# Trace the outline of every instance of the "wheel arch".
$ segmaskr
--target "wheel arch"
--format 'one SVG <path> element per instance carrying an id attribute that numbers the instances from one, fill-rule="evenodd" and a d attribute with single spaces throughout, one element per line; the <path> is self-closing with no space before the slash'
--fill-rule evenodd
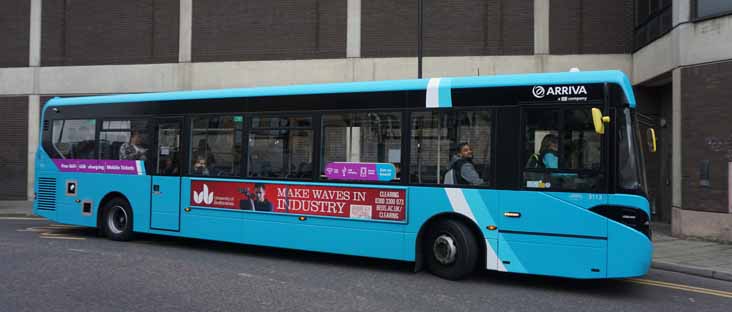
<path id="1" fill-rule="evenodd" d="M 463 223 L 467 226 L 478 241 L 479 251 L 480 258 L 479 256 L 478 266 L 485 267 L 486 242 L 485 238 L 480 228 L 473 220 L 462 214 L 454 212 L 444 212 L 432 216 L 425 222 L 423 224 L 419 229 L 415 244 L 415 272 L 421 271 L 424 265 L 424 261 L 425 261 L 422 249 L 423 241 L 425 234 L 430 227 L 438 221 L 450 219 Z"/>

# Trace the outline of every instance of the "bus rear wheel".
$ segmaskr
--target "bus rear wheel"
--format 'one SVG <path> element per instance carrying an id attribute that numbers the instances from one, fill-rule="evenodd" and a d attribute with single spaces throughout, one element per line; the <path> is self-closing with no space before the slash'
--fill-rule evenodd
<path id="1" fill-rule="evenodd" d="M 119 198 L 113 198 L 104 205 L 101 225 L 107 237 L 116 241 L 130 241 L 133 237 L 133 223 L 132 210 L 129 204 L 126 200 Z"/>
<path id="2" fill-rule="evenodd" d="M 440 277 L 451 280 L 458 280 L 464 278 L 475 270 L 478 262 L 479 245 L 475 237 L 469 228 L 464 223 L 454 220 L 446 219 L 435 222 L 429 229 L 422 249 L 424 253 L 424 257 L 429 271 Z"/>

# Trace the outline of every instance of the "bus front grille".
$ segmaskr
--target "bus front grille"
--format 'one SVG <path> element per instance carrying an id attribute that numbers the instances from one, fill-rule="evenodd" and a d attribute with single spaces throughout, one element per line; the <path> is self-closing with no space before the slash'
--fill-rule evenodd
<path id="1" fill-rule="evenodd" d="M 56 204 L 56 178 L 39 178 L 38 185 L 38 189 L 36 201 L 39 209 L 55 210 Z"/>

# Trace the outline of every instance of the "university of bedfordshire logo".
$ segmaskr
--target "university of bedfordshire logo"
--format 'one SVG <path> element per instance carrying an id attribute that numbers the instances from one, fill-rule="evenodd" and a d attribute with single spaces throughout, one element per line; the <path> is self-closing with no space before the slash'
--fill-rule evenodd
<path id="1" fill-rule="evenodd" d="M 537 98 L 543 98 L 545 95 L 545 91 L 544 87 L 540 86 L 534 86 L 532 90 L 532 94 Z"/>
<path id="2" fill-rule="evenodd" d="M 198 192 L 194 191 L 193 193 L 194 201 L 196 204 L 200 204 L 204 203 L 207 205 L 211 205 L 213 202 L 213 196 L 214 196 L 213 192 L 209 192 L 208 188 L 209 187 L 205 184 L 204 183 L 202 192 Z"/>

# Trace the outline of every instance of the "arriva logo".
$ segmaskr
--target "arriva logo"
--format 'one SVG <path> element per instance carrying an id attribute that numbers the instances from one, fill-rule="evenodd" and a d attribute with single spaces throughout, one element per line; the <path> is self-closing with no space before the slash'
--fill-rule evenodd
<path id="1" fill-rule="evenodd" d="M 545 95 L 545 89 L 541 86 L 534 86 L 532 90 L 534 97 L 539 98 L 543 98 Z"/>
<path id="2" fill-rule="evenodd" d="M 200 192 L 193 191 L 194 202 L 197 204 L 205 203 L 207 205 L 211 205 L 213 202 L 213 196 L 214 196 L 213 192 L 209 192 L 208 187 L 205 183 L 203 186 L 203 191 L 199 193 Z"/>
<path id="3" fill-rule="evenodd" d="M 585 87 L 581 85 L 579 86 L 552 86 L 545 88 L 541 86 L 534 86 L 532 90 L 533 96 L 537 98 L 542 98 L 547 95 L 560 95 L 564 96 L 571 95 L 587 95 L 587 91 Z"/>

